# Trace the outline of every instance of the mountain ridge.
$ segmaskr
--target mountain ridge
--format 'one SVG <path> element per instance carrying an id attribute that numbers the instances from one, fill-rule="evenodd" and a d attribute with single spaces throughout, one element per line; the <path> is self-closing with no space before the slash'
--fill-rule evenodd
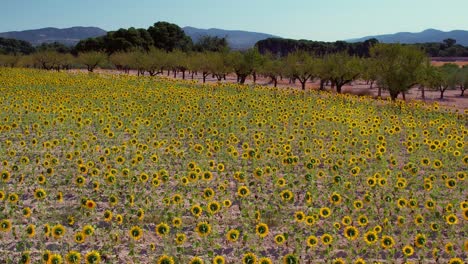
<path id="1" fill-rule="evenodd" d="M 43 43 L 48 43 L 59 42 L 64 44 L 70 46 L 76 45 L 80 40 L 92 37 L 98 37 L 106 34 L 106 31 L 102 29 L 97 27 L 93 27 L 75 26 L 76 27 L 62 28 L 48 27 L 44 28 L 27 30 L 19 31 L 12 31 L 0 33 L 0 37 L 5 38 L 11 38 L 30 42 L 33 46 L 37 46 Z"/>
<path id="2" fill-rule="evenodd" d="M 201 37 L 206 36 L 218 37 L 221 38 L 226 37 L 229 46 L 233 49 L 241 50 L 244 49 L 252 48 L 258 41 L 269 38 L 277 37 L 277 36 L 265 33 L 255 32 L 251 31 L 237 30 L 228 30 L 216 28 L 203 29 L 187 26 L 182 28 L 187 35 L 191 37 L 193 42 L 196 43 Z"/>
<path id="3" fill-rule="evenodd" d="M 437 43 L 441 42 L 445 39 L 451 38 L 456 40 L 459 45 L 468 46 L 468 30 L 459 30 L 459 29 L 448 31 L 444 31 L 436 29 L 430 28 L 419 32 L 400 32 L 389 34 L 373 35 L 364 37 L 349 39 L 345 41 L 352 42 L 360 42 L 364 41 L 368 39 L 375 38 L 380 42 L 385 43 L 402 43 L 406 44 L 425 43 Z"/>

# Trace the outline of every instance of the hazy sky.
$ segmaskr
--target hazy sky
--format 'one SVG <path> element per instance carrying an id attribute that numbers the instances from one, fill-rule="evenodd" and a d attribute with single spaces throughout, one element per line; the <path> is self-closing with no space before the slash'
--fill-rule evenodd
<path id="1" fill-rule="evenodd" d="M 191 26 L 201 28 L 210 28 L 235 29 L 268 33 L 288 38 L 332 41 L 377 34 L 392 33 L 403 31 L 418 32 L 428 28 L 447 30 L 459 29 L 468 30 L 468 0 L 163 0 L 17 0 L 0 0 L 0 32 L 48 27 L 95 26 L 108 30 L 115 30 L 122 27 L 127 28 L 132 26 L 146 28 L 158 21 L 167 21 L 182 26 Z"/>

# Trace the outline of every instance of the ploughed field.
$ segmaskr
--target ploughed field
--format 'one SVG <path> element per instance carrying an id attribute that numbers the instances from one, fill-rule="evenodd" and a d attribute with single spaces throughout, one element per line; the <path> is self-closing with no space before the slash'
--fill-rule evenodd
<path id="1" fill-rule="evenodd" d="M 267 263 L 405 263 L 463 263 L 468 254 L 467 115 L 418 102 L 405 104 L 348 95 L 225 84 L 200 84 L 167 79 L 117 75 L 48 72 L 35 70 L 0 68 L 0 263 Z"/>

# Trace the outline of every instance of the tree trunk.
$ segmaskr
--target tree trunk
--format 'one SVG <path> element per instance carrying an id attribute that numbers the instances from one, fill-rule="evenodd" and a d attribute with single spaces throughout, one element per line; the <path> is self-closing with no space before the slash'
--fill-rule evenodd
<path id="1" fill-rule="evenodd" d="M 463 97 L 464 95 L 464 93 L 466 89 L 466 87 L 462 86 L 459 88 L 461 89 L 461 93 L 460 96 Z"/>
<path id="2" fill-rule="evenodd" d="M 176 78 L 177 76 L 177 71 L 175 70 L 173 70 L 173 77 Z"/>
<path id="3" fill-rule="evenodd" d="M 323 91 L 325 87 L 324 87 L 326 80 L 322 79 L 320 81 L 320 86 L 319 90 L 322 91 Z"/>
<path id="4" fill-rule="evenodd" d="M 377 94 L 378 98 L 380 98 L 382 97 L 382 89 L 380 85 L 378 88 L 378 96 Z"/>
<path id="5" fill-rule="evenodd" d="M 299 79 L 299 80 L 301 84 L 302 90 L 305 91 L 306 81 L 308 80 L 303 80 Z"/>
<path id="6" fill-rule="evenodd" d="M 167 76 L 170 76 L 170 70 L 168 68 L 167 72 Z"/>
<path id="7" fill-rule="evenodd" d="M 202 72 L 203 78 L 203 83 L 207 82 L 206 81 L 206 77 L 210 74 L 207 72 Z"/>
<path id="8" fill-rule="evenodd" d="M 277 87 L 277 81 L 278 83 L 276 76 L 273 80 L 274 84 L 274 87 Z"/>
<path id="9" fill-rule="evenodd" d="M 440 99 L 442 100 L 444 95 L 445 89 L 441 89 L 440 92 Z"/>
<path id="10" fill-rule="evenodd" d="M 244 84 L 246 80 L 246 77 L 248 76 L 244 75 L 239 75 L 239 82 L 240 84 Z"/>
<path id="11" fill-rule="evenodd" d="M 182 71 L 182 79 L 185 80 L 185 71 L 186 70 Z"/>
<path id="12" fill-rule="evenodd" d="M 370 84 L 370 89 L 374 89 L 373 88 L 374 81 L 371 81 Z"/>
<path id="13" fill-rule="evenodd" d="M 254 72 L 252 73 L 253 77 L 253 82 L 255 85 L 257 78 L 256 72 Z"/>
<path id="14" fill-rule="evenodd" d="M 421 95 L 423 100 L 425 100 L 425 87 L 424 86 L 420 86 L 421 90 Z"/>
<path id="15" fill-rule="evenodd" d="M 402 93 L 402 97 L 405 102 L 406 100 L 406 93 L 404 90 Z"/>
<path id="16" fill-rule="evenodd" d="M 192 71 L 191 74 L 191 78 L 193 81 L 194 77 L 194 71 Z"/>
<path id="17" fill-rule="evenodd" d="M 342 93 L 342 88 L 343 84 L 339 83 L 336 83 L 336 89 L 337 93 L 341 93 L 340 94 Z"/>
<path id="18" fill-rule="evenodd" d="M 396 101 L 397 97 L 398 97 L 399 91 L 395 91 L 389 90 L 390 96 L 392 101 Z"/>

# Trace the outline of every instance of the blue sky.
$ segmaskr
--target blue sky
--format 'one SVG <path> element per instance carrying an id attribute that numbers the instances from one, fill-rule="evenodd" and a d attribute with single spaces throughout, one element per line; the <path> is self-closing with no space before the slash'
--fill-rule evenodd
<path id="1" fill-rule="evenodd" d="M 192 26 L 202 28 L 215 27 L 225 29 L 235 29 L 268 33 L 288 38 L 332 41 L 377 34 L 394 33 L 402 31 L 417 32 L 430 28 L 445 30 L 461 29 L 468 30 L 468 0 L 292 0 L 134 0 L 0 0 L 0 32 L 48 27 L 95 26 L 108 30 L 115 30 L 119 28 L 138 27 L 146 28 L 158 21 L 167 21 L 182 26 Z"/>

